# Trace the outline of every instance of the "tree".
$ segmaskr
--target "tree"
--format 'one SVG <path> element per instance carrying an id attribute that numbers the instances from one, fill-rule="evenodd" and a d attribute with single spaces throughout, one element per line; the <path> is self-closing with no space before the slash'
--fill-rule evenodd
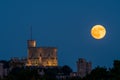
<path id="1" fill-rule="evenodd" d="M 96 67 L 96 68 L 92 70 L 91 74 L 87 75 L 83 80 L 107 80 L 107 77 L 108 73 L 107 68 L 103 67 L 98 67 L 100 66 Z"/>
<path id="2" fill-rule="evenodd" d="M 63 70 L 61 71 L 65 74 L 63 75 L 71 75 L 69 74 L 73 71 L 72 70 L 69 66 L 65 65 L 64 65 L 61 70 Z"/>
<path id="3" fill-rule="evenodd" d="M 110 74 L 112 79 L 116 80 L 120 80 L 120 60 L 114 60 L 113 67 L 114 68 L 110 69 Z"/>

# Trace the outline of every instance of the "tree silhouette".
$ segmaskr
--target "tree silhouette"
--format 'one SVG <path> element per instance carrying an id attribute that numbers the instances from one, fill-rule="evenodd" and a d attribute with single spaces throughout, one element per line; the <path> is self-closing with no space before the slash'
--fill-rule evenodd
<path id="1" fill-rule="evenodd" d="M 103 67 L 98 67 L 100 66 L 96 67 L 96 68 L 92 70 L 92 72 L 82 79 L 85 80 L 107 80 L 107 75 L 108 73 L 107 68 Z"/>
<path id="2" fill-rule="evenodd" d="M 72 70 L 69 66 L 65 65 L 64 65 L 61 70 L 63 70 L 61 71 L 65 74 L 63 75 L 71 75 L 69 74 L 73 71 Z"/>

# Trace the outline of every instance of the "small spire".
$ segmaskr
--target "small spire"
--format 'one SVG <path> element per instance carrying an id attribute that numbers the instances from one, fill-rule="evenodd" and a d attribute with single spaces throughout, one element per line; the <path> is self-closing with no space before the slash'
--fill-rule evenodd
<path id="1" fill-rule="evenodd" d="M 30 37 L 32 41 L 32 25 L 30 28 Z"/>

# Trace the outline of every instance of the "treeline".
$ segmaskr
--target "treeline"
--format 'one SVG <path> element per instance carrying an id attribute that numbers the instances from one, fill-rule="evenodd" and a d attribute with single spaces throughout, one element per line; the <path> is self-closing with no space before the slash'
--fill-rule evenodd
<path id="1" fill-rule="evenodd" d="M 46 67 L 48 68 L 40 67 L 21 67 L 23 68 L 17 67 L 13 68 L 9 73 L 7 77 L 6 75 L 3 79 L 0 79 L 1 80 L 58 80 L 58 77 L 56 77 L 60 75 L 61 76 L 69 75 L 72 71 L 72 70 L 69 66 L 65 65 L 66 66 L 58 67 Z"/>
<path id="2" fill-rule="evenodd" d="M 92 70 L 90 74 L 86 75 L 84 78 L 80 79 L 69 79 L 72 80 L 120 80 L 120 60 L 114 60 L 113 64 L 113 68 L 109 68 L 109 69 L 105 67 L 99 67 L 99 66 Z"/>
<path id="3" fill-rule="evenodd" d="M 83 78 L 77 77 L 79 76 L 73 77 L 71 77 L 69 76 L 71 72 L 72 72 L 72 69 L 68 66 L 66 65 L 62 67 L 50 68 L 39 68 L 39 69 L 32 67 L 34 68 L 27 67 L 29 68 L 24 67 L 20 68 L 16 67 L 18 68 L 11 69 L 13 70 L 9 72 L 8 76 L 7 76 L 0 80 L 120 80 L 120 60 L 114 60 L 113 65 L 113 67 L 112 68 L 100 67 L 99 66 L 93 69 L 90 74 L 88 74 Z M 63 78 L 58 78 L 58 77 L 62 76 L 63 75 Z M 69 77 L 65 77 L 64 79 L 64 76 L 68 76 Z"/>

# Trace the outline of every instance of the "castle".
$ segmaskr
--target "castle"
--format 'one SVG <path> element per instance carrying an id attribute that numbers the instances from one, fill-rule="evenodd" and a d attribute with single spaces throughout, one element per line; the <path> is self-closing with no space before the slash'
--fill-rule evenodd
<path id="1" fill-rule="evenodd" d="M 34 40 L 29 40 L 27 41 L 28 47 L 27 46 L 28 50 L 28 53 L 26 66 L 41 66 L 45 67 L 58 66 L 57 53 L 57 48 L 53 47 L 36 47 L 36 41 Z"/>
<path id="2" fill-rule="evenodd" d="M 92 63 L 91 62 L 87 62 L 84 58 L 79 58 L 77 62 L 77 73 L 78 73 L 80 77 L 85 77 L 87 75 L 85 74 L 90 74 L 90 73 L 92 70 Z"/>

